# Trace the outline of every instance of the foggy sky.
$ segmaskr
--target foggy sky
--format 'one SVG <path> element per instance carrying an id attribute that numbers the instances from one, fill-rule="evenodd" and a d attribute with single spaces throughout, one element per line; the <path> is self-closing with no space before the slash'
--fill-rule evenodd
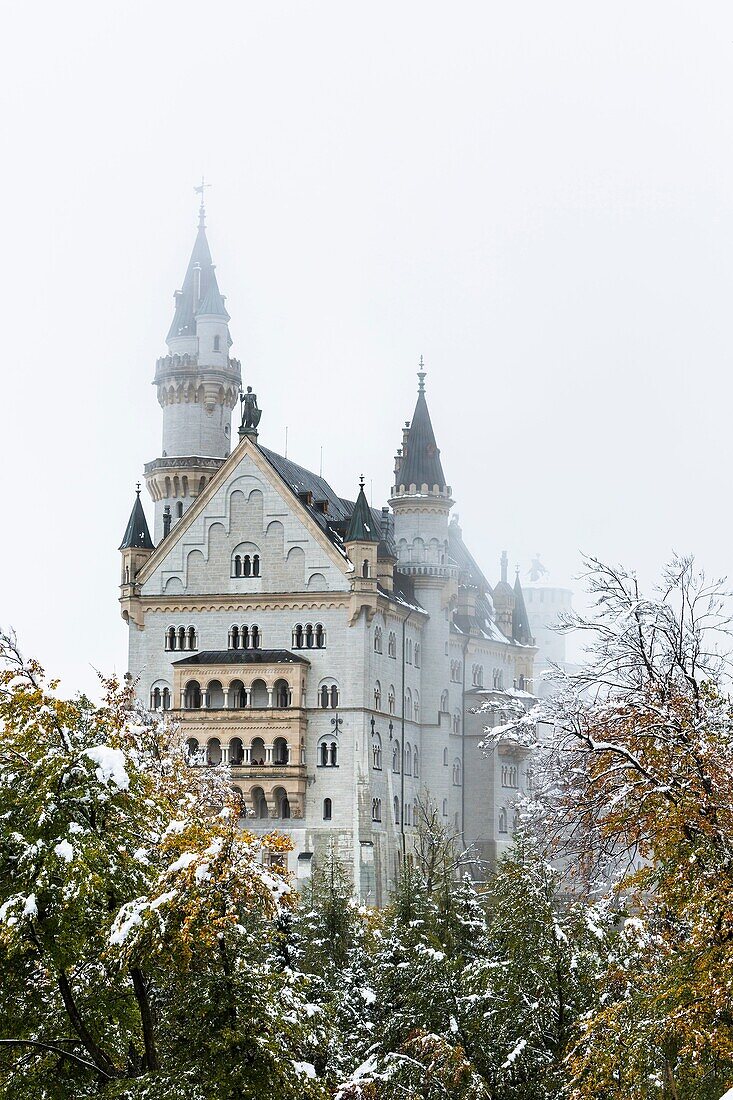
<path id="1" fill-rule="evenodd" d="M 693 551 L 711 573 L 727 572 L 731 539 L 730 447 L 733 212 L 733 12 L 723 3 L 325 3 L 45 3 L 6 13 L 0 87 L 4 161 L 0 182 L 4 380 L 1 420 L 5 485 L 0 567 L 0 623 L 17 628 L 22 645 L 62 678 L 62 689 L 96 691 L 95 670 L 125 672 L 127 632 L 118 612 L 119 546 L 144 462 L 159 456 L 162 418 L 151 381 L 196 232 L 195 182 L 206 173 L 209 238 L 245 380 L 259 395 L 262 443 L 282 452 L 287 425 L 290 457 L 317 470 L 324 448 L 324 473 L 341 494 L 353 497 L 362 471 L 377 506 L 386 501 L 402 423 L 413 414 L 418 356 L 425 355 L 429 407 L 466 540 L 493 581 L 502 548 L 525 568 L 537 550 L 556 580 L 566 582 L 579 570 L 579 550 L 626 562 L 653 578 L 672 551 Z"/>

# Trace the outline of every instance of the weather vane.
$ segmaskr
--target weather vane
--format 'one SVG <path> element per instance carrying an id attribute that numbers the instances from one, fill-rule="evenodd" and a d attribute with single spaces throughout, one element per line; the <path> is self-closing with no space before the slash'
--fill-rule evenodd
<path id="1" fill-rule="evenodd" d="M 201 184 L 194 187 L 194 192 L 200 195 L 199 225 L 203 227 L 205 210 L 204 204 L 205 190 L 211 187 L 212 185 L 206 183 L 203 175 L 202 174 Z"/>

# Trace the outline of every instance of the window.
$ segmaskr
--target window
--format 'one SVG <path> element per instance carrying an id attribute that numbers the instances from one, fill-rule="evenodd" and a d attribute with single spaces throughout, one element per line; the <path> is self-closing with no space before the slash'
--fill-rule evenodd
<path id="1" fill-rule="evenodd" d="M 442 815 L 447 818 L 448 815 L 448 803 L 447 799 L 443 799 L 442 806 Z"/>
<path id="2" fill-rule="evenodd" d="M 498 830 L 500 834 L 506 834 L 508 830 L 507 827 L 507 812 L 505 807 L 500 811 L 498 825 Z"/>
<path id="3" fill-rule="evenodd" d="M 383 638 L 382 629 L 380 626 L 375 626 L 374 631 L 374 639 L 373 643 L 375 652 L 382 653 Z"/>
<path id="4" fill-rule="evenodd" d="M 411 823 L 411 806 L 409 802 L 407 802 L 404 808 L 405 820 L 405 824 L 410 825 Z"/>
<path id="5" fill-rule="evenodd" d="M 293 630 L 293 648 L 325 648 L 326 644 L 326 635 L 322 624 L 319 623 L 315 624 L 296 624 Z"/>
<path id="6" fill-rule="evenodd" d="M 388 656 L 392 658 L 396 659 L 397 651 L 396 635 L 394 632 L 390 632 L 388 640 Z"/>
<path id="7" fill-rule="evenodd" d="M 323 801 L 323 821 L 330 821 L 332 818 L 332 802 L 331 798 L 325 798 Z"/>
<path id="8" fill-rule="evenodd" d="M 369 563 L 368 559 L 364 559 L 362 565 L 362 578 L 369 578 L 370 573 L 369 570 Z"/>
<path id="9" fill-rule="evenodd" d="M 380 798 L 374 798 L 372 801 L 372 822 L 381 822 L 382 818 L 382 806 Z"/>
<path id="10" fill-rule="evenodd" d="M 275 708 L 283 709 L 289 707 L 291 699 L 290 687 L 288 683 L 285 679 L 279 679 L 275 682 L 273 692 Z"/>
<path id="11" fill-rule="evenodd" d="M 461 725 L 461 718 L 460 711 L 455 711 L 453 718 L 453 733 L 460 733 Z"/>
<path id="12" fill-rule="evenodd" d="M 449 702 L 449 694 L 447 690 L 444 690 L 441 695 L 440 704 L 440 712 L 448 712 Z"/>
<path id="13" fill-rule="evenodd" d="M 405 643 L 405 658 L 406 664 L 412 664 L 412 641 L 408 638 Z"/>
<path id="14" fill-rule="evenodd" d="M 261 645 L 261 637 L 259 628 L 256 624 L 251 626 L 246 625 L 234 625 L 230 628 L 228 636 L 228 645 L 229 649 L 258 649 Z"/>
<path id="15" fill-rule="evenodd" d="M 220 349 L 220 336 L 215 334 L 213 341 L 213 348 L 214 352 L 218 352 Z"/>
<path id="16" fill-rule="evenodd" d="M 244 747 L 241 739 L 237 737 L 230 739 L 228 747 L 227 758 L 229 763 L 236 766 L 242 764 L 244 760 Z"/>
<path id="17" fill-rule="evenodd" d="M 388 709 L 390 714 L 395 715 L 395 704 L 396 700 L 395 693 L 395 689 L 393 685 L 390 685 L 388 696 Z"/>
<path id="18" fill-rule="evenodd" d="M 332 735 L 327 735 L 320 739 L 318 747 L 318 767 L 333 767 L 338 766 L 338 743 Z"/>
<path id="19" fill-rule="evenodd" d="M 413 826 L 418 826 L 419 822 L 419 808 L 417 800 L 413 800 L 412 817 L 412 822 Z"/>
<path id="20" fill-rule="evenodd" d="M 414 721 L 418 722 L 420 718 L 420 704 L 419 695 L 416 690 L 413 700 L 413 713 Z"/>
<path id="21" fill-rule="evenodd" d="M 176 516 L 180 519 L 183 515 L 183 503 L 179 501 L 176 506 Z"/>
<path id="22" fill-rule="evenodd" d="M 399 800 L 398 796 L 394 796 L 393 803 L 394 824 L 400 825 L 400 807 Z"/>
<path id="23" fill-rule="evenodd" d="M 395 741 L 393 746 L 392 767 L 392 773 L 399 774 L 401 769 L 400 748 L 399 741 Z"/>
<path id="24" fill-rule="evenodd" d="M 410 743 L 406 742 L 405 746 L 404 765 L 404 769 L 405 775 L 411 775 L 412 763 L 412 753 Z"/>
<path id="25" fill-rule="evenodd" d="M 151 690 L 150 709 L 154 711 L 161 709 L 161 689 L 157 687 Z"/>
<path id="26" fill-rule="evenodd" d="M 339 691 L 337 685 L 333 684 L 323 684 L 320 689 L 319 697 L 320 699 L 320 705 L 322 709 L 336 709 L 339 704 Z"/>
<path id="27" fill-rule="evenodd" d="M 419 777 L 419 756 L 418 749 L 419 748 L 415 747 L 413 755 L 413 777 Z"/>
<path id="28" fill-rule="evenodd" d="M 380 734 L 375 730 L 372 735 L 372 765 L 375 770 L 382 770 L 382 744 Z"/>
<path id="29" fill-rule="evenodd" d="M 202 705 L 202 694 L 200 685 L 198 681 L 192 680 L 187 683 L 184 690 L 184 709 L 200 709 Z"/>
<path id="30" fill-rule="evenodd" d="M 443 765 L 447 767 L 448 765 L 448 750 L 446 746 L 443 750 Z"/>
<path id="31" fill-rule="evenodd" d="M 414 650 L 414 663 L 416 667 L 420 667 L 421 655 L 421 644 L 417 643 Z"/>
<path id="32" fill-rule="evenodd" d="M 198 649 L 198 640 L 196 631 L 193 626 L 185 627 L 181 626 L 177 628 L 172 626 L 166 630 L 165 639 L 165 649 L 173 651 L 194 650 Z"/>
<path id="33" fill-rule="evenodd" d="M 232 554 L 231 573 L 231 577 L 258 578 L 260 575 L 260 556 L 258 552 L 246 552 L 241 546 Z"/>
<path id="34" fill-rule="evenodd" d="M 375 684 L 374 691 L 374 706 L 377 711 L 381 710 L 381 685 L 378 679 Z"/>
<path id="35" fill-rule="evenodd" d="M 453 765 L 453 785 L 457 786 L 461 786 L 462 781 L 461 770 L 461 764 L 460 759 L 456 758 Z"/>

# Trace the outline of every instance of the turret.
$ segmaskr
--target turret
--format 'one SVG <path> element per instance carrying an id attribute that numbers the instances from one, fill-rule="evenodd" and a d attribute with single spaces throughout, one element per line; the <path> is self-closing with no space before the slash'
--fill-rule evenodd
<path id="1" fill-rule="evenodd" d="M 358 493 L 345 538 L 345 548 L 354 568 L 352 579 L 352 621 L 357 617 L 362 607 L 366 607 L 370 618 L 376 609 L 378 548 L 380 539 L 379 527 L 374 523 L 371 511 L 364 492 L 364 479 L 362 476 Z"/>
<path id="2" fill-rule="evenodd" d="M 151 538 L 140 496 L 140 483 L 138 482 L 135 501 L 119 549 L 121 553 L 121 597 L 122 615 L 126 622 L 130 618 L 137 621 L 135 612 L 137 588 L 137 575 L 144 564 L 153 552 L 155 548 Z"/>
<path id="3" fill-rule="evenodd" d="M 513 620 L 516 598 L 507 578 L 508 570 L 508 556 L 505 549 L 501 556 L 501 579 L 493 589 L 493 599 L 496 616 L 496 621 L 503 634 L 510 640 L 513 636 Z"/>
<path id="4" fill-rule="evenodd" d="M 241 369 L 238 361 L 230 357 L 229 315 L 219 288 L 206 234 L 204 205 L 202 200 L 196 239 L 181 290 L 176 292 L 174 317 L 167 338 L 168 354 L 157 361 L 154 383 L 163 413 L 162 453 L 160 458 L 145 465 L 146 484 L 155 504 L 155 534 L 157 541 L 163 537 L 163 516 L 166 505 L 170 507 L 173 523 L 177 521 L 215 473 L 231 450 L 231 414 L 241 386 Z"/>

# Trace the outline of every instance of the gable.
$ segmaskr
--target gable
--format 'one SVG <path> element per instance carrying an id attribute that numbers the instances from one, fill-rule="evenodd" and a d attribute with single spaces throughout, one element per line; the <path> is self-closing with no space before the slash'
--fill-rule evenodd
<path id="1" fill-rule="evenodd" d="M 255 446 L 247 441 L 240 445 L 150 559 L 140 577 L 143 597 L 167 594 L 251 596 L 261 592 L 349 591 L 350 566 Z"/>

